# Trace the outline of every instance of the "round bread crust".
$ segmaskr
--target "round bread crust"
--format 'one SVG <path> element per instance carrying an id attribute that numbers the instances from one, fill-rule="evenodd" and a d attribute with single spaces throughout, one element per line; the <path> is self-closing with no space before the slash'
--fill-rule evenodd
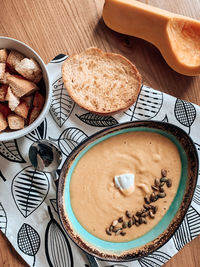
<path id="1" fill-rule="evenodd" d="M 125 57 L 119 54 L 115 53 L 109 53 L 105 52 L 100 49 L 95 47 L 91 47 L 82 52 L 82 53 L 73 55 L 63 63 L 62 68 L 62 76 L 65 87 L 69 95 L 72 99 L 75 102 L 81 107 L 86 110 L 99 115 L 112 115 L 123 111 L 128 109 L 128 108 L 134 104 L 137 99 L 138 95 L 140 91 L 142 79 L 140 74 L 135 65 L 131 62 Z M 73 89 L 71 85 L 69 85 L 69 82 L 67 72 L 67 67 L 70 63 L 70 59 L 72 61 L 74 57 L 85 54 L 89 54 L 90 55 L 92 54 L 97 55 L 98 53 L 103 57 L 107 57 L 111 58 L 114 57 L 119 59 L 119 61 L 124 61 L 129 64 L 131 70 L 132 70 L 133 74 L 137 79 L 137 83 L 138 87 L 134 88 L 134 93 L 130 91 L 130 94 L 132 94 L 132 101 L 119 108 L 111 110 L 104 110 L 100 111 L 96 109 L 90 107 L 83 101 L 73 93 Z"/>

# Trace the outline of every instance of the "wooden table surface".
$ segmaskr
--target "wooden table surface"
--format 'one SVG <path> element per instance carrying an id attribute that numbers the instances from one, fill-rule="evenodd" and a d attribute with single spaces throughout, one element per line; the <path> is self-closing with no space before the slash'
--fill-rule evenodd
<path id="1" fill-rule="evenodd" d="M 90 46 L 96 46 L 104 50 L 120 53 L 134 62 L 141 73 L 143 77 L 143 83 L 154 88 L 200 105 L 200 77 L 188 77 L 178 74 L 168 67 L 158 50 L 151 44 L 139 39 L 122 35 L 112 31 L 105 26 L 102 19 L 102 11 L 104 0 L 10 0 L 0 0 L 0 35 L 12 37 L 22 41 L 26 43 L 39 53 L 46 63 L 59 53 L 71 54 L 75 52 L 79 52 Z M 177 13 L 189 16 L 200 20 L 200 0 L 144 0 L 143 2 Z M 189 244 L 166 264 L 165 267 L 179 266 L 184 267 L 195 267 L 200 266 L 200 236 Z M 13 267 L 26 266 L 26 264 L 14 250 L 3 235 L 0 234 L 0 266 Z"/>

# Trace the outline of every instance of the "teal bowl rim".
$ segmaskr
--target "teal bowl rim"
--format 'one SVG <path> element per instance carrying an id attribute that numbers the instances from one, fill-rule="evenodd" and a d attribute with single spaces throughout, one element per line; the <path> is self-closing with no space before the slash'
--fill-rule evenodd
<path id="1" fill-rule="evenodd" d="M 187 176 L 188 176 L 186 163 L 191 161 L 186 152 L 188 151 L 183 145 L 183 141 L 188 141 L 190 145 L 189 150 L 193 150 L 194 154 L 196 170 L 193 182 L 195 184 L 192 188 L 195 188 L 198 174 L 198 158 L 196 149 L 191 139 L 183 130 L 176 126 L 168 123 L 152 121 L 138 121 L 136 122 L 131 122 L 119 124 L 102 130 L 89 137 L 76 147 L 71 153 L 64 164 L 61 172 L 58 190 L 58 209 L 60 218 L 64 228 L 71 239 L 88 253 L 105 260 L 131 260 L 150 253 L 166 243 L 169 238 L 163 237 L 163 233 L 168 232 L 167 236 L 172 235 L 178 227 L 177 224 L 177 219 L 175 225 L 171 225 L 179 211 L 181 208 L 181 221 L 179 218 L 179 226 L 182 221 L 192 199 L 191 190 L 190 191 L 190 201 L 188 204 L 188 196 L 186 197 L 187 207 L 183 197 L 186 191 Z M 69 194 L 69 187 L 70 179 L 63 183 L 61 181 L 65 180 L 66 172 L 66 165 L 67 167 L 67 172 L 72 173 L 74 168 L 80 157 L 98 143 L 114 135 L 132 131 L 142 131 L 140 130 L 147 131 L 156 132 L 165 136 L 173 142 L 176 146 L 178 148 L 182 164 L 181 182 L 179 185 L 178 190 L 170 208 L 158 224 L 146 234 L 134 240 L 127 242 L 120 242 L 118 243 L 105 241 L 93 236 L 84 229 L 77 220 L 72 211 L 71 206 L 67 207 L 66 211 L 69 215 L 70 221 L 73 225 L 73 230 L 65 215 L 65 201 L 70 202 L 70 196 L 64 192 L 66 182 L 68 186 L 68 192 Z M 136 252 L 139 244 L 144 248 Z M 93 241 L 100 244 L 101 248 L 94 245 Z M 160 240 L 156 246 L 154 240 L 158 239 Z M 152 239 L 152 233 L 156 233 L 156 237 Z M 175 130 L 176 134 L 171 132 L 171 128 Z M 176 137 L 181 135 L 181 141 Z M 79 231 L 85 235 L 85 239 L 79 232 Z M 171 218 L 166 221 L 167 216 Z M 184 200 L 184 207 L 181 205 Z M 122 245 L 125 250 L 120 248 Z M 113 248 L 110 252 L 109 247 Z M 130 250 L 134 252 L 130 254 Z M 168 231 L 167 232 L 168 228 L 172 230 Z M 147 236 L 148 241 L 145 240 Z M 176 206 L 175 210 L 173 206 Z M 154 244 L 152 247 L 152 241 Z M 191 184 L 189 188 L 191 189 Z"/>

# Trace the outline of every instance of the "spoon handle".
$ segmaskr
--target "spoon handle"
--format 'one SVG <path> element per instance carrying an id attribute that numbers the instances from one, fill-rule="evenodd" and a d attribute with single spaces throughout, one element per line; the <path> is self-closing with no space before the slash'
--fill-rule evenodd
<path id="1" fill-rule="evenodd" d="M 52 171 L 51 174 L 56 186 L 57 188 L 58 186 L 59 176 L 56 171 Z"/>
<path id="2" fill-rule="evenodd" d="M 90 255 L 87 253 L 85 253 L 86 256 L 89 263 L 90 267 L 99 267 L 99 265 L 95 257 L 91 255 Z"/>

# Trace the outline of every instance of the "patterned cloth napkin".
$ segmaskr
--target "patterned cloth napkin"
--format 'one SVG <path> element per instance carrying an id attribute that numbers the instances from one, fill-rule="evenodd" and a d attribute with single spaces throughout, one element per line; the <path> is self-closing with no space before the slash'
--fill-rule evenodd
<path id="1" fill-rule="evenodd" d="M 108 266 L 123 266 L 146 267 L 161 266 L 180 250 L 187 243 L 196 237 L 200 232 L 200 177 L 198 180 L 195 193 L 190 207 L 181 225 L 178 230 L 170 240 L 162 247 L 152 254 L 133 262 L 114 263 L 97 260 L 91 256 L 87 256 L 70 240 L 67 237 L 61 226 L 57 212 L 56 199 L 56 187 L 50 174 L 34 170 L 30 165 L 28 157 L 28 150 L 31 144 L 39 139 L 48 139 L 56 143 L 62 152 L 63 160 L 61 165 L 72 150 L 79 143 L 87 137 L 105 127 L 111 126 L 121 122 L 140 120 L 156 120 L 168 122 L 176 125 L 180 127 L 190 135 L 194 142 L 199 153 L 200 150 L 200 141 L 199 137 L 200 127 L 200 108 L 195 105 L 173 97 L 143 85 L 140 94 L 136 103 L 126 111 L 117 115 L 106 117 L 92 114 L 78 107 L 67 94 L 62 82 L 61 73 L 61 65 L 68 56 L 60 55 L 48 64 L 51 80 L 51 85 L 53 89 L 53 98 L 51 107 L 48 115 L 38 128 L 23 138 L 6 142 L 0 142 L 0 228 L 18 252 L 30 266 L 76 267 L 97 266 L 105 267 Z"/>

